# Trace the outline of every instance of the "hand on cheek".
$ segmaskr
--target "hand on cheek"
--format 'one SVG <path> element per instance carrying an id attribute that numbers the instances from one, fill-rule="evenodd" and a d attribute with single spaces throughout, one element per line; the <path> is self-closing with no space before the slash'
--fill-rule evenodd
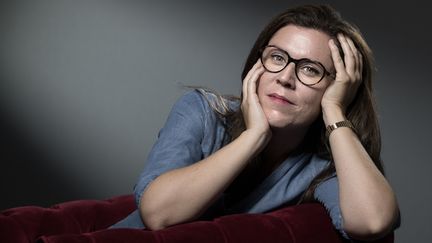
<path id="1" fill-rule="evenodd" d="M 258 135 L 263 136 L 270 138 L 271 134 L 270 128 L 267 119 L 259 101 L 257 91 L 258 81 L 261 76 L 264 72 L 264 68 L 259 60 L 258 60 L 248 73 L 244 79 L 242 88 L 243 98 L 241 106 L 246 127 L 246 129 L 252 131 Z"/>

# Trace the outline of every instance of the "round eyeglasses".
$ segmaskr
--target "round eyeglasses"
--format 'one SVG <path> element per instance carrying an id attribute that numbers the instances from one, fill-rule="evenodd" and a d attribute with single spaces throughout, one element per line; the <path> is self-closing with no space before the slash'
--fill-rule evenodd
<path id="1" fill-rule="evenodd" d="M 298 60 L 291 57 L 289 55 L 286 51 L 281 49 L 276 46 L 272 45 L 267 45 L 262 49 L 261 54 L 261 61 L 264 67 L 267 71 L 272 73 L 276 73 L 280 72 L 288 66 L 291 62 L 295 64 L 295 72 L 296 76 L 300 82 L 307 86 L 312 86 L 318 83 L 327 75 L 331 75 L 320 62 L 310 60 L 306 58 L 298 59 Z"/>

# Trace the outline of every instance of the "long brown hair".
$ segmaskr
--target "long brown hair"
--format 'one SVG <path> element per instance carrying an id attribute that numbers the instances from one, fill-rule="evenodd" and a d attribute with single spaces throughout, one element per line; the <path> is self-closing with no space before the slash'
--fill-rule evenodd
<path id="1" fill-rule="evenodd" d="M 327 34 L 334 39 L 339 47 L 340 54 L 343 55 L 342 51 L 336 37 L 338 33 L 342 33 L 352 39 L 363 58 L 362 82 L 351 104 L 347 107 L 346 114 L 347 119 L 351 121 L 356 128 L 358 137 L 368 153 L 380 171 L 383 173 L 383 168 L 380 156 L 381 144 L 381 140 L 378 121 L 372 89 L 372 76 L 374 69 L 373 56 L 371 50 L 356 26 L 344 20 L 338 12 L 328 5 L 303 5 L 288 9 L 273 18 L 260 34 L 254 44 L 245 63 L 241 77 L 242 81 L 260 56 L 260 51 L 270 40 L 275 33 L 281 28 L 290 24 L 307 28 L 312 28 Z M 310 127 L 303 143 L 309 151 L 331 161 L 330 165 L 322 172 L 314 178 L 309 187 L 304 194 L 300 202 L 313 201 L 313 193 L 317 185 L 335 172 L 334 164 L 332 160 L 331 151 L 328 143 L 328 139 L 325 135 L 325 129 L 322 117 L 318 117 L 314 123 Z M 225 116 L 229 124 L 228 131 L 234 140 L 245 128 L 242 111 L 238 110 L 227 112 Z"/>

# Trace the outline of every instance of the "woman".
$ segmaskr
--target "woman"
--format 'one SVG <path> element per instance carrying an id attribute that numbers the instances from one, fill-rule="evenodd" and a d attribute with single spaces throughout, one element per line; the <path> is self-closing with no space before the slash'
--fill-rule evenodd
<path id="1" fill-rule="evenodd" d="M 284 205 L 316 200 L 322 203 L 327 208 L 335 226 L 345 237 L 365 240 L 380 238 L 398 226 L 399 214 L 396 198 L 383 173 L 380 157 L 380 137 L 372 93 L 372 56 L 371 51 L 358 30 L 340 17 L 338 13 L 328 6 L 308 5 L 289 9 L 275 17 L 260 34 L 248 57 L 242 76 L 242 97 L 238 100 L 221 96 L 202 90 L 189 92 L 175 104 L 149 156 L 145 167 L 135 188 L 138 210 L 113 227 L 146 227 L 150 229 L 160 229 L 174 224 L 232 213 L 265 212 Z"/>

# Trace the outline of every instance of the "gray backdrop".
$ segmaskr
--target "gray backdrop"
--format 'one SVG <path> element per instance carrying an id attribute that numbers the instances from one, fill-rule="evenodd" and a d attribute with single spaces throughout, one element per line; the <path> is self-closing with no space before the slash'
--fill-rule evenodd
<path id="1" fill-rule="evenodd" d="M 0 127 L 1 192 L 0 209 L 31 204 L 45 206 L 73 199 L 102 199 L 131 192 L 149 150 L 173 103 L 186 90 L 181 88 L 182 84 L 206 86 L 224 93 L 238 94 L 240 90 L 240 73 L 247 54 L 260 30 L 272 16 L 286 7 L 306 1 L 207 1 L 117 1 L 3 0 L 0 4 Z M 428 8 L 419 2 L 373 1 L 330 1 L 346 18 L 359 26 L 375 53 L 378 71 L 375 84 L 383 136 L 383 155 L 388 177 L 397 194 L 403 217 L 403 225 L 396 233 L 396 242 L 425 242 L 430 239 L 431 197 L 430 160 L 428 155 L 431 118 L 429 105 L 431 88 L 430 71 L 431 37 L 427 18 Z"/>

